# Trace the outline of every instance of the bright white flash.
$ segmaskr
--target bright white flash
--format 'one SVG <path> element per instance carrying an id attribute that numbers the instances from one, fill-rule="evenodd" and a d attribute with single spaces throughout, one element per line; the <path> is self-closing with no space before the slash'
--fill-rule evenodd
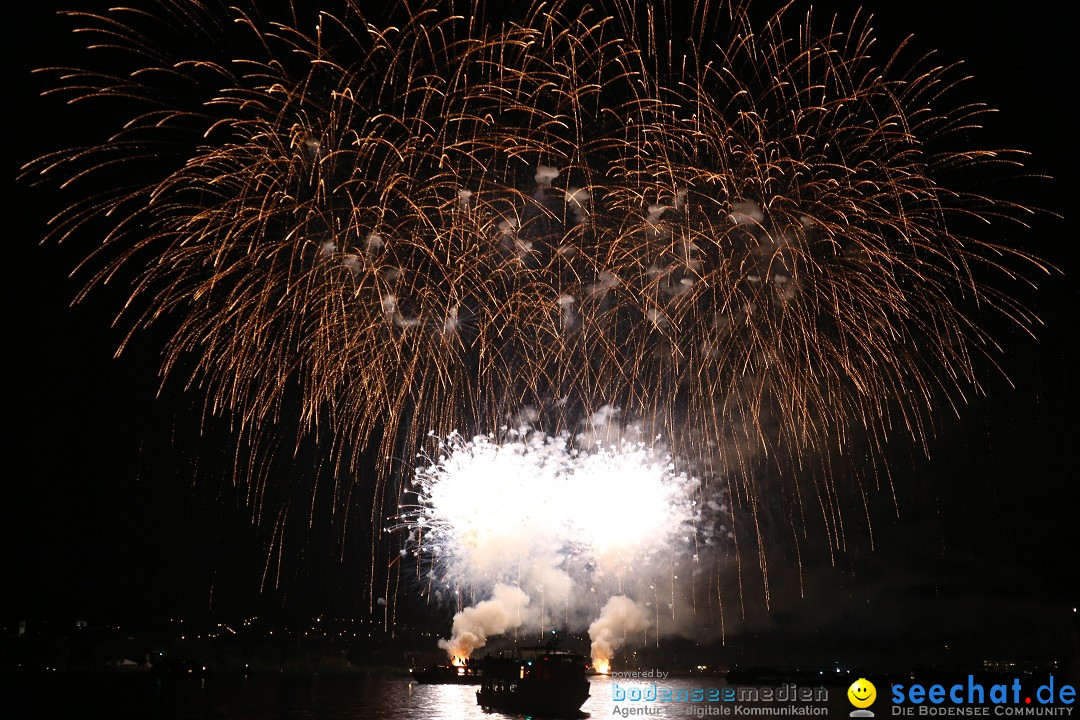
<path id="1" fill-rule="evenodd" d="M 500 581 L 521 582 L 522 571 L 539 565 L 566 570 L 570 564 L 594 568 L 597 575 L 627 567 L 648 566 L 655 556 L 668 563 L 673 555 L 685 552 L 698 522 L 697 479 L 676 470 L 670 458 L 638 442 L 586 451 L 573 448 L 569 436 L 550 437 L 538 432 L 512 432 L 502 439 L 482 435 L 469 440 L 454 435 L 441 443 L 438 456 L 415 473 L 419 504 L 402 517 L 423 541 L 445 580 L 476 587 Z M 574 578 L 592 583 L 596 578 Z"/>

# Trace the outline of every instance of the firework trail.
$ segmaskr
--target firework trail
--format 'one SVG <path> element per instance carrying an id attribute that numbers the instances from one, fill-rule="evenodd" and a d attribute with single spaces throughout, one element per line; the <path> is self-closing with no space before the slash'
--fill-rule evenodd
<path id="1" fill-rule="evenodd" d="M 208 412 L 232 417 L 239 434 L 257 448 L 291 421 L 298 426 L 296 441 L 328 437 L 339 483 L 353 484 L 370 458 L 413 457 L 427 435 L 491 433 L 522 407 L 542 408 L 542 431 L 553 438 L 611 406 L 694 464 L 703 483 L 743 509 L 744 531 L 761 546 L 764 492 L 755 469 L 766 461 L 784 478 L 770 493 L 790 517 L 819 506 L 832 545 L 843 533 L 843 508 L 824 460 L 810 473 L 811 458 L 843 455 L 856 436 L 878 451 L 896 433 L 925 444 L 929 412 L 980 387 L 975 362 L 997 348 L 969 309 L 998 312 L 1027 328 L 1033 316 L 993 284 L 1024 256 L 966 231 L 984 220 L 1021 218 L 1025 209 L 947 184 L 1014 166 L 1017 153 L 970 145 L 969 136 L 988 108 L 949 100 L 959 72 L 927 58 L 875 54 L 868 18 L 821 23 L 789 6 L 762 17 L 745 2 L 656 3 L 609 0 L 584 8 L 558 0 L 491 12 L 479 2 L 405 0 L 378 11 L 348 0 L 315 4 L 158 0 L 140 8 L 71 14 L 91 49 L 85 67 L 53 69 L 56 91 L 74 103 L 97 103 L 111 111 L 116 127 L 99 145 L 58 151 L 26 166 L 25 175 L 60 180 L 82 195 L 54 218 L 50 238 L 101 233 L 86 263 L 88 292 L 117 274 L 138 273 L 124 316 L 132 332 L 160 322 L 171 330 L 162 371 L 205 393 Z M 394 514 L 393 481 L 409 471 L 379 460 L 371 515 Z M 267 479 L 253 477 L 253 497 Z"/>

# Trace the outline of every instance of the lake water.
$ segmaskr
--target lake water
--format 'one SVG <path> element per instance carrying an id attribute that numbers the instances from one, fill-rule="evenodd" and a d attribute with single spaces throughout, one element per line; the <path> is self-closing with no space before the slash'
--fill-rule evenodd
<path id="1" fill-rule="evenodd" d="M 106 718 L 113 720 L 390 720 L 436 719 L 497 720 L 507 715 L 483 711 L 476 703 L 474 686 L 416 684 L 406 676 L 373 675 L 257 676 L 248 678 L 160 679 L 136 675 L 82 676 L 62 675 L 7 676 L 5 684 L 12 684 L 4 705 L 31 709 L 21 717 Z M 733 703 L 683 702 L 615 702 L 612 698 L 612 684 L 646 686 L 646 681 L 624 681 L 603 677 L 592 677 L 590 697 L 582 709 L 592 718 L 622 717 L 615 708 L 650 708 L 649 717 L 694 717 L 688 709 L 706 710 L 710 707 L 733 709 Z M 726 687 L 719 677 L 657 680 L 659 688 L 682 689 Z M 827 713 L 816 717 L 847 717 L 851 708 L 845 701 L 843 688 L 830 688 Z M 702 715 L 706 717 L 739 717 L 735 715 Z"/>

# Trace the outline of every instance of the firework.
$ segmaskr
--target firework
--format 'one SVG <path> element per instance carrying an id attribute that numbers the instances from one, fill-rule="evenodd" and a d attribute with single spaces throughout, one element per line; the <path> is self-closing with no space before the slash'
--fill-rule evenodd
<path id="1" fill-rule="evenodd" d="M 378 13 L 346 0 L 316 11 L 285 3 L 159 0 L 148 8 L 73 15 L 94 49 L 85 69 L 59 69 L 57 90 L 74 102 L 112 103 L 116 130 L 97 146 L 59 151 L 25 170 L 95 191 L 58 214 L 50 235 L 60 240 L 88 228 L 102 234 L 88 261 L 87 291 L 121 272 L 138 273 L 126 311 L 132 332 L 152 323 L 169 323 L 163 372 L 205 392 L 209 411 L 230 416 L 255 446 L 289 420 L 298 427 L 297 444 L 321 431 L 333 439 L 334 465 L 344 483 L 360 475 L 364 458 L 413 457 L 427 434 L 490 432 L 523 406 L 543 408 L 544 431 L 555 437 L 609 404 L 668 442 L 744 508 L 758 535 L 761 489 L 752 476 L 759 458 L 798 468 L 813 454 L 843 453 L 855 432 L 876 448 L 897 431 L 925 443 L 929 412 L 979 384 L 975 363 L 996 346 L 965 308 L 980 306 L 1029 325 L 1032 316 L 986 280 L 1021 255 L 963 231 L 973 221 L 1022 216 L 1024 209 L 946 185 L 948 180 L 1014 163 L 1012 152 L 971 146 L 965 139 L 987 109 L 949 103 L 956 70 L 898 52 L 875 60 L 867 19 L 823 25 L 788 8 L 756 20 L 745 3 L 694 2 L 688 8 L 615 0 L 582 10 L 567 2 L 524 4 L 496 23 L 479 3 L 401 1 Z M 830 533 L 840 532 L 828 479 L 779 491 L 785 503 L 820 505 Z M 377 484 L 397 470 L 379 461 Z M 375 492 L 374 516 L 383 513 L 383 492 Z"/>
<path id="2" fill-rule="evenodd" d="M 665 624 L 675 623 L 677 606 L 694 603 L 691 581 L 700 570 L 700 557 L 728 529 L 702 514 L 708 502 L 720 509 L 715 500 L 706 500 L 698 479 L 676 469 L 660 444 L 623 441 L 617 445 L 585 449 L 580 446 L 585 437 L 552 437 L 525 427 L 508 430 L 502 438 L 479 436 L 469 440 L 454 436 L 440 443 L 436 454 L 417 470 L 414 486 L 417 503 L 403 508 L 399 520 L 409 536 L 403 554 L 419 557 L 417 585 L 427 584 L 429 594 L 453 593 L 459 606 L 471 598 L 489 598 L 455 616 L 452 638 L 444 644 L 452 657 L 466 657 L 490 636 L 520 627 L 543 634 L 547 628 L 585 628 L 610 600 L 625 593 L 642 600 L 635 616 L 657 615 L 663 605 Z M 609 637 L 598 656 L 609 660 L 612 644 Z M 646 629 L 638 620 L 628 632 Z M 614 614 L 620 619 L 627 615 L 624 607 Z"/>

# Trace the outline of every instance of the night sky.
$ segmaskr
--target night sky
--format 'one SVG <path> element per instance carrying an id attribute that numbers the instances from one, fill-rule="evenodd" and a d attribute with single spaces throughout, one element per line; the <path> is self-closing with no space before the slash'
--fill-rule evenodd
<path id="1" fill-rule="evenodd" d="M 1034 340 L 1007 326 L 998 330 L 1009 380 L 988 370 L 985 397 L 972 394 L 958 419 L 943 408 L 928 460 L 903 437 L 888 451 L 900 513 L 883 492 L 874 501 L 873 545 L 855 538 L 835 567 L 811 553 L 805 560 L 805 598 L 799 598 L 799 577 L 778 559 L 773 565 L 773 612 L 765 614 L 749 593 L 746 622 L 734 621 L 731 642 L 745 642 L 764 654 L 834 647 L 857 655 L 864 646 L 887 647 L 917 661 L 958 648 L 1043 659 L 1061 655 L 1069 645 L 1070 609 L 1079 602 L 1076 445 L 1080 433 L 1073 339 L 1078 311 L 1076 116 L 1067 109 L 1078 93 L 1075 31 L 1048 0 L 1009 4 L 964 2 L 868 3 L 885 46 L 913 32 L 918 48 L 938 48 L 944 61 L 961 60 L 974 79 L 962 93 L 999 108 L 980 143 L 1030 151 L 1026 172 L 1039 177 L 1003 188 L 999 195 L 1045 209 L 1026 231 L 1006 224 L 987 228 L 1005 243 L 1029 249 L 1062 271 L 1037 279 L 1038 291 L 1016 290 L 1044 321 Z M 38 244 L 49 214 L 58 209 L 56 191 L 13 181 L 9 188 L 8 381 L 6 453 L 3 617 L 83 617 L 143 620 L 175 613 L 264 611 L 366 613 L 366 528 L 355 524 L 341 549 L 335 528 L 299 532 L 281 589 L 260 588 L 273 527 L 255 525 L 230 477 L 231 434 L 225 422 L 211 422 L 200 436 L 199 396 L 173 379 L 162 385 L 158 376 L 161 331 L 139 333 L 119 359 L 113 356 L 126 327 L 110 327 L 127 294 L 124 279 L 70 307 L 85 278 L 68 276 L 85 254 L 86 237 L 65 247 Z M 95 120 L 37 97 L 43 83 L 29 72 L 70 52 L 71 40 L 45 3 L 36 3 L 8 28 L 16 62 L 9 72 L 10 172 L 41 153 L 74 143 L 91 132 Z M 284 485 L 299 483 L 316 459 L 302 457 L 275 477 Z M 822 3 L 817 12 L 855 7 L 848 3 Z"/>

